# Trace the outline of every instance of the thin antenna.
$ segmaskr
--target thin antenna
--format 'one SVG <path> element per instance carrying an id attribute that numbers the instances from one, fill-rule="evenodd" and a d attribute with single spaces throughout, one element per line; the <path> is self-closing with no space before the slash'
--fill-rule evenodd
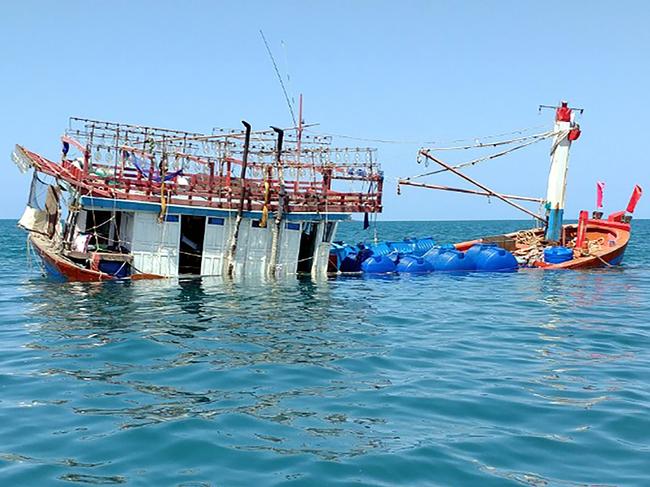
<path id="1" fill-rule="evenodd" d="M 288 95 L 283 81 L 274 58 L 270 48 L 262 30 L 260 28 L 260 33 L 265 45 L 271 60 L 277 76 L 282 88 L 293 122 L 294 126 L 298 125 L 297 124 L 295 114 Z"/>
<path id="2" fill-rule="evenodd" d="M 290 71 L 288 58 L 286 45 L 283 39 L 281 43 L 284 59 L 284 70 L 286 74 L 286 84 L 288 91 L 292 93 L 290 97 L 292 107 L 296 110 L 296 102 L 295 95 L 292 88 L 291 81 Z M 300 118 L 300 116 L 297 117 Z"/>

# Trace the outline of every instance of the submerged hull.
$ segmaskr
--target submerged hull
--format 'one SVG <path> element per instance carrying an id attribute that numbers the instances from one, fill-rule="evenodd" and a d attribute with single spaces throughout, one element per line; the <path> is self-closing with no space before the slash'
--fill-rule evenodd
<path id="1" fill-rule="evenodd" d="M 33 233 L 28 237 L 32 247 L 41 260 L 45 271 L 52 278 L 63 281 L 91 281 L 114 280 L 113 276 L 100 272 L 82 268 L 71 261 L 58 254 L 55 249 L 50 240 L 45 237 Z"/>
<path id="2" fill-rule="evenodd" d="M 32 233 L 29 236 L 29 240 L 34 250 L 41 260 L 45 271 L 49 277 L 60 281 L 89 282 L 116 280 L 117 278 L 110 274 L 81 267 L 69 259 L 61 255 L 53 245 L 51 240 L 43 236 Z M 132 280 L 153 279 L 158 279 L 163 278 L 163 276 L 151 274 L 133 274 L 127 278 Z"/>

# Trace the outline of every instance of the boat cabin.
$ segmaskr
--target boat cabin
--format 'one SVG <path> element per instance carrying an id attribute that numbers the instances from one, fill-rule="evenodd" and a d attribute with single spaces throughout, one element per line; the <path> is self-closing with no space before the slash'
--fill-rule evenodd
<path id="1" fill-rule="evenodd" d="M 29 231 L 31 242 L 52 271 L 77 280 L 171 277 L 181 275 L 266 275 L 273 276 L 299 273 L 322 274 L 327 272 L 329 252 L 339 221 L 350 219 L 353 213 L 379 213 L 382 209 L 383 174 L 378 165 L 375 148 L 334 148 L 328 136 L 304 134 L 302 124 L 288 129 L 275 128 L 254 132 L 246 121 L 242 131 L 213 129 L 211 135 L 191 132 L 74 118 L 63 136 L 61 161 L 55 162 L 17 145 L 13 157 L 20 170 L 34 169 L 32 194 L 44 175 L 55 179 L 48 189 L 51 201 L 47 209 L 31 200 L 20 225 Z M 42 222 L 50 222 L 46 230 Z"/>

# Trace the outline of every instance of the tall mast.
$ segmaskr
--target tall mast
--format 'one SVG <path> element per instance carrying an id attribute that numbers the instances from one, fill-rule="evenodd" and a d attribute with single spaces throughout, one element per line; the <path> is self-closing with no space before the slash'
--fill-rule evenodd
<path id="1" fill-rule="evenodd" d="M 302 92 L 299 96 L 299 115 L 297 129 L 297 146 L 296 150 L 297 154 L 297 162 L 300 163 L 301 145 L 302 142 L 303 124 L 302 114 L 303 110 L 303 97 Z"/>
<path id="2" fill-rule="evenodd" d="M 547 241 L 557 242 L 561 239 L 568 167 L 571 142 L 579 137 L 579 128 L 574 127 L 572 110 L 566 101 L 562 101 L 561 106 L 556 108 L 556 116 L 554 128 L 555 135 L 551 151 L 551 162 L 546 196 L 547 222 L 545 237 Z"/>

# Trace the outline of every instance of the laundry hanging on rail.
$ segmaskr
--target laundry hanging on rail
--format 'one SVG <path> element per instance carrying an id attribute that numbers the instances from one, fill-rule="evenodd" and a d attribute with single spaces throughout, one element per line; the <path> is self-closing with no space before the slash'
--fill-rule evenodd
<path id="1" fill-rule="evenodd" d="M 142 159 L 137 156 L 133 153 L 129 153 L 128 151 L 124 151 L 125 159 L 129 161 L 129 158 L 139 173 L 148 180 L 150 177 L 150 171 L 142 166 Z M 183 174 L 183 169 L 181 169 L 176 171 L 165 174 L 164 181 L 169 181 Z M 151 180 L 160 183 L 164 179 L 159 176 L 161 175 L 155 169 L 151 175 Z"/>

